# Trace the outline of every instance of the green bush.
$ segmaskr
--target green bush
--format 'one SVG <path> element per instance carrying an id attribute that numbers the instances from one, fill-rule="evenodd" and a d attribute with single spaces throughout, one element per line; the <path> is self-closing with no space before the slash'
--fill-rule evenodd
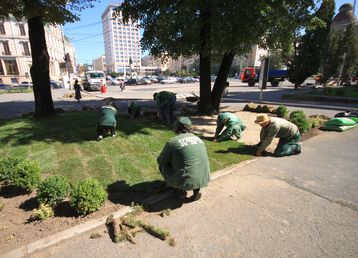
<path id="1" fill-rule="evenodd" d="M 285 118 L 288 116 L 288 112 L 289 112 L 286 106 L 282 105 L 280 105 L 276 110 L 276 114 L 278 117 Z"/>
<path id="2" fill-rule="evenodd" d="M 99 182 L 95 179 L 86 179 L 78 184 L 74 189 L 71 194 L 71 205 L 75 210 L 79 214 L 85 215 L 93 212 L 98 210 L 104 203 L 107 198 L 107 193 Z"/>
<path id="3" fill-rule="evenodd" d="M 10 172 L 8 176 L 8 185 L 18 187 L 31 192 L 40 182 L 40 173 L 41 175 L 39 164 L 35 161 L 27 160 L 23 160 L 16 164 L 16 165 L 12 171 L 8 171 Z"/>
<path id="4" fill-rule="evenodd" d="M 20 160 L 18 158 L 6 157 L 0 160 L 0 183 L 4 183 L 6 185 L 10 183 L 10 178 L 11 176 L 14 172 L 16 167 L 20 162 Z"/>
<path id="5" fill-rule="evenodd" d="M 308 131 L 310 129 L 311 125 L 304 112 L 302 111 L 292 111 L 290 115 L 289 120 L 297 126 L 300 132 L 300 133 L 304 133 Z"/>
<path id="6" fill-rule="evenodd" d="M 40 184 L 38 187 L 37 192 L 37 198 L 40 203 L 47 204 L 51 206 L 51 207 L 55 207 L 58 203 L 62 201 L 67 197 L 68 197 L 71 189 L 70 185 L 66 178 L 62 176 L 51 176 L 46 179 L 42 182 Z"/>

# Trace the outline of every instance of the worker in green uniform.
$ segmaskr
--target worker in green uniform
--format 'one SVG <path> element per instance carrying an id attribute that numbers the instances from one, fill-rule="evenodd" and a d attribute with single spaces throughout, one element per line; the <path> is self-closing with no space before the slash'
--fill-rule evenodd
<path id="1" fill-rule="evenodd" d="M 238 139 L 241 137 L 241 133 L 245 130 L 246 126 L 243 123 L 235 114 L 228 112 L 224 112 L 222 113 L 218 114 L 216 131 L 214 141 L 219 141 L 217 142 L 229 140 L 235 137 Z M 222 131 L 225 126 L 226 128 L 222 133 Z"/>
<path id="2" fill-rule="evenodd" d="M 301 153 L 301 147 L 299 143 L 298 143 L 301 137 L 300 133 L 296 125 L 282 118 L 270 117 L 266 114 L 258 115 L 255 121 L 255 123 L 259 124 L 262 128 L 260 134 L 260 143 L 257 145 L 256 156 L 261 156 L 265 150 L 270 144 L 275 137 L 280 138 L 277 146 L 273 154 L 277 157 L 287 156 Z"/>
<path id="3" fill-rule="evenodd" d="M 168 91 L 161 91 L 157 93 L 154 93 L 153 97 L 156 103 L 159 110 L 159 115 L 160 119 L 164 121 L 168 124 L 172 124 L 174 121 L 174 113 L 176 102 L 176 94 Z"/>
<path id="4" fill-rule="evenodd" d="M 205 144 L 200 138 L 191 133 L 190 133 L 192 124 L 190 119 L 186 117 L 179 117 L 175 125 L 175 130 L 178 135 L 172 138 L 168 141 L 157 159 L 160 171 L 168 186 L 174 188 L 179 196 L 182 198 L 186 198 L 186 191 L 193 190 L 193 195 L 188 199 L 194 201 L 199 200 L 201 196 L 200 189 L 208 185 L 210 170 L 207 151 Z"/>
<path id="5" fill-rule="evenodd" d="M 105 100 L 105 105 L 104 105 L 100 108 L 97 126 L 97 139 L 98 141 L 102 140 L 104 136 L 110 133 L 112 137 L 116 137 L 116 131 L 117 121 L 116 117 L 117 113 L 117 109 L 113 106 L 113 100 L 109 98 Z"/>

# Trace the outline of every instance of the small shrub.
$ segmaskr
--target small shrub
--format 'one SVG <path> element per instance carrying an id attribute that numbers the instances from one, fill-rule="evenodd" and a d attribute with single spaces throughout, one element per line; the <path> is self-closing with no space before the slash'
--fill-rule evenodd
<path id="1" fill-rule="evenodd" d="M 300 133 L 304 133 L 308 131 L 310 128 L 310 123 L 305 114 L 303 111 L 293 111 L 290 115 L 289 120 L 297 126 L 300 132 Z"/>
<path id="2" fill-rule="evenodd" d="M 69 196 L 70 190 L 71 190 L 70 185 L 65 177 L 61 176 L 51 176 L 46 179 L 38 186 L 37 193 L 37 198 L 40 203 L 47 204 L 51 206 L 51 207 L 55 207 L 58 203 L 62 201 L 67 197 Z"/>
<path id="3" fill-rule="evenodd" d="M 34 221 L 38 220 L 42 221 L 54 216 L 54 212 L 52 208 L 52 207 L 49 206 L 45 204 L 40 204 L 40 205 L 39 209 L 35 209 L 33 213 L 30 218 L 30 221 Z"/>
<path id="4" fill-rule="evenodd" d="M 276 114 L 278 117 L 285 118 L 288 116 L 288 112 L 289 112 L 286 106 L 282 105 L 280 105 L 276 110 Z"/>
<path id="5" fill-rule="evenodd" d="M 35 161 L 28 160 L 25 160 L 21 161 L 15 166 L 14 171 L 10 173 L 9 178 L 9 185 L 10 185 L 21 188 L 28 191 L 32 191 L 40 182 L 40 168 L 37 162 Z"/>
<path id="6" fill-rule="evenodd" d="M 104 203 L 107 198 L 107 193 L 99 182 L 95 179 L 86 179 L 78 184 L 74 189 L 71 194 L 71 205 L 75 210 L 79 214 L 85 215 L 93 212 L 98 210 Z"/>
<path id="7" fill-rule="evenodd" d="M 14 172 L 16 167 L 20 162 L 20 159 L 17 158 L 7 157 L 0 160 L 0 183 L 4 183 L 6 185 L 10 183 L 9 181 L 10 181 L 11 176 Z"/>

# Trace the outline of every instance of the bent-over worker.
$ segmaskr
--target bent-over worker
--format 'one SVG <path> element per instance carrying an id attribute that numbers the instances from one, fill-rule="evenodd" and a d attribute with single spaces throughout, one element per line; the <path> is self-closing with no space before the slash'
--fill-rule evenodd
<path id="1" fill-rule="evenodd" d="M 157 159 L 160 171 L 168 186 L 174 188 L 181 198 L 186 198 L 186 191 L 193 190 L 193 196 L 190 198 L 192 201 L 199 200 L 201 196 L 200 189 L 208 185 L 210 170 L 207 151 L 205 144 L 200 138 L 191 133 L 190 133 L 192 124 L 190 119 L 186 117 L 180 117 L 175 124 L 175 130 L 178 136 L 172 138 L 168 141 Z"/>
<path id="2" fill-rule="evenodd" d="M 154 93 L 153 97 L 156 102 L 157 106 L 158 106 L 160 119 L 164 121 L 168 124 L 170 124 L 174 122 L 174 113 L 176 102 L 176 94 L 171 92 L 165 91 L 161 91 L 157 93 Z"/>
<path id="3" fill-rule="evenodd" d="M 235 137 L 238 139 L 241 137 L 241 133 L 245 130 L 246 126 L 243 123 L 235 114 L 228 112 L 223 112 L 218 115 L 217 122 L 215 137 L 214 141 L 224 141 L 229 140 Z M 221 134 L 221 132 L 225 126 L 226 128 Z"/>
<path id="4" fill-rule="evenodd" d="M 262 128 L 260 134 L 260 143 L 257 145 L 256 156 L 261 156 L 265 150 L 270 144 L 275 137 L 280 138 L 277 146 L 273 154 L 278 157 L 287 156 L 301 153 L 301 147 L 298 143 L 301 137 L 299 130 L 296 125 L 282 118 L 270 117 L 266 114 L 262 115 L 258 115 L 255 121 L 255 123 L 259 124 Z"/>
<path id="5" fill-rule="evenodd" d="M 114 107 L 111 99 L 107 99 L 106 101 L 105 99 L 105 105 L 103 105 L 100 109 L 97 126 L 97 139 L 98 141 L 102 140 L 104 136 L 110 133 L 112 137 L 116 137 L 116 131 L 117 121 L 116 117 L 117 113 L 117 109 Z"/>

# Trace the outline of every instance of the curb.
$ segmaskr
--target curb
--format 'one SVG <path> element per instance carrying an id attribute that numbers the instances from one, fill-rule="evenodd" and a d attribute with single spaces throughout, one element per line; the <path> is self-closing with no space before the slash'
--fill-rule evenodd
<path id="1" fill-rule="evenodd" d="M 1 258 L 15 258 L 24 257 L 33 253 L 51 246 L 80 234 L 84 233 L 100 226 L 104 225 L 109 215 L 108 215 L 101 218 L 97 219 L 90 220 L 84 223 L 54 234 L 21 247 L 1 255 Z M 257 158 L 252 158 L 254 159 L 244 161 L 240 163 L 216 172 L 211 176 L 211 180 L 213 181 L 225 176 L 229 175 L 235 172 L 236 170 L 246 166 L 258 160 Z M 142 202 L 146 205 L 152 205 L 166 199 L 174 193 L 171 191 L 167 191 L 167 192 L 151 196 Z M 131 207 L 127 206 L 117 211 L 112 214 L 115 219 L 120 218 L 124 216 L 133 210 Z"/>

